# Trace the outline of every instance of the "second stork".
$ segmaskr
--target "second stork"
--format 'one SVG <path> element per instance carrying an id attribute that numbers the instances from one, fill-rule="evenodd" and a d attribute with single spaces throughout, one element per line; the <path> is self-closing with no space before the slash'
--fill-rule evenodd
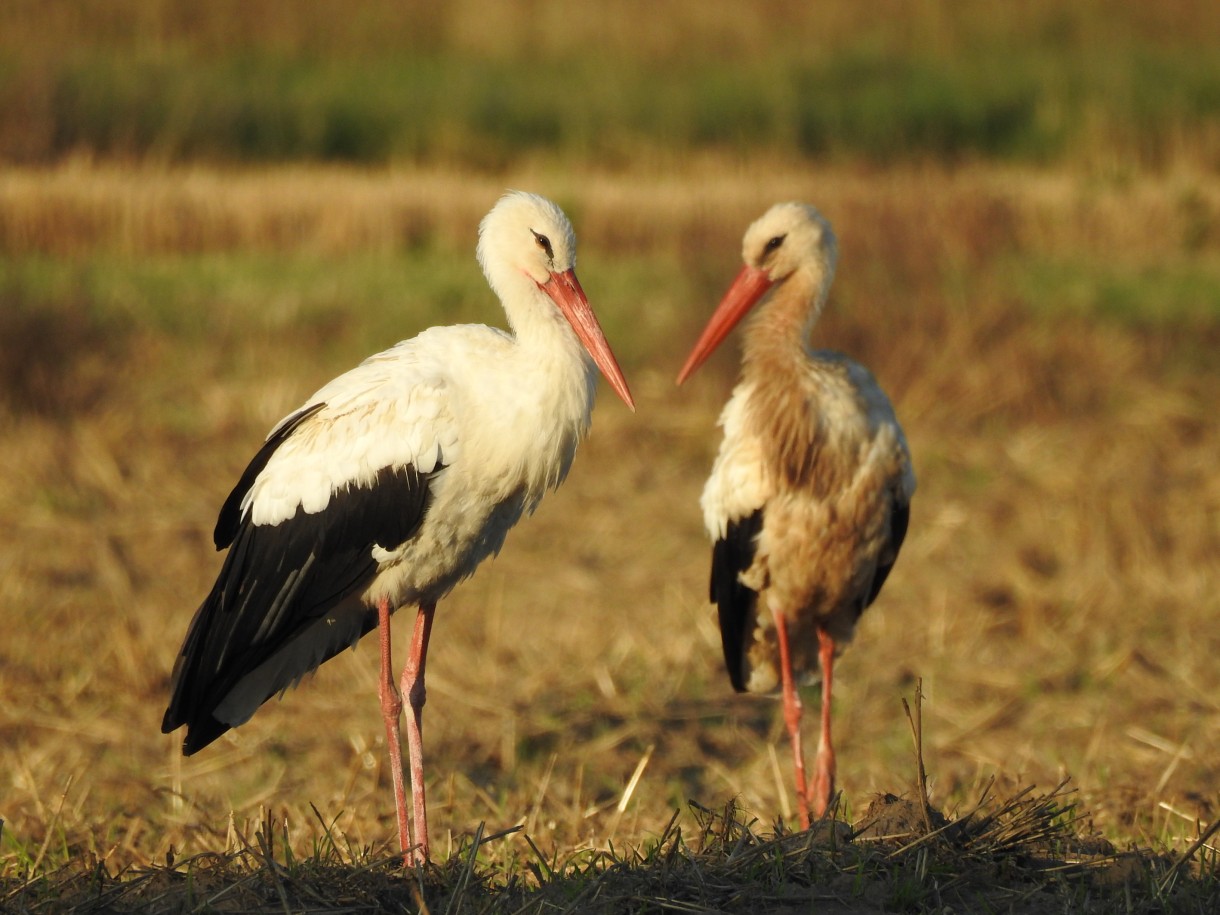
<path id="1" fill-rule="evenodd" d="M 867 369 L 838 352 L 810 350 L 808 336 L 826 301 L 837 260 L 837 242 L 828 221 L 813 206 L 781 202 L 748 227 L 743 240 L 744 266 L 710 319 L 677 379 L 681 385 L 751 309 L 758 308 L 744 334 L 741 378 L 720 418 L 725 435 L 701 500 L 706 526 L 714 542 L 710 597 L 717 604 L 724 656 L 732 684 L 737 691 L 766 692 L 782 689 L 786 724 L 792 744 L 801 826 L 808 828 L 810 806 L 818 817 L 825 813 L 834 792 L 835 761 L 830 732 L 832 664 L 837 651 L 852 638 L 859 616 L 876 599 L 896 559 L 905 534 L 915 482 L 906 440 L 888 399 Z M 800 730 L 801 705 L 796 683 L 820 671 L 822 680 L 821 734 L 812 794 L 807 787 Z"/>

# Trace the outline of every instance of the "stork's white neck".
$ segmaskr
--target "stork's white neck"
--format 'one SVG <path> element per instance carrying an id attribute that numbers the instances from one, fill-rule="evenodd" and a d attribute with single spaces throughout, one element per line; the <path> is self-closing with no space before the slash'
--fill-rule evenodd
<path id="1" fill-rule="evenodd" d="M 578 443 L 589 428 L 598 371 L 571 328 L 545 294 L 537 292 L 541 300 L 517 310 L 506 303 L 513 331 L 509 340 L 502 337 L 495 358 L 477 357 L 464 369 L 469 395 L 479 401 L 472 408 L 478 418 L 468 431 L 467 452 L 471 465 L 486 468 L 482 479 L 508 491 L 523 490 L 527 512 L 547 490 L 558 485 L 568 473 Z"/>
<path id="2" fill-rule="evenodd" d="M 531 396 L 537 401 L 543 417 L 553 417 L 558 423 L 579 424 L 581 435 L 588 428 L 597 380 L 597 370 L 591 358 L 567 320 L 552 301 L 535 284 L 530 293 L 532 300 L 527 307 L 516 308 L 506 302 L 505 309 L 516 343 L 517 369 L 523 385 L 532 384 Z"/>

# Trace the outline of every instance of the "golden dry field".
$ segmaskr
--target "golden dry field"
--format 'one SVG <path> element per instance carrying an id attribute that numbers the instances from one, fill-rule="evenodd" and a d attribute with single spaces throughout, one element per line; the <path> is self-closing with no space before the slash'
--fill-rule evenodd
<path id="1" fill-rule="evenodd" d="M 1220 429 L 1213 414 L 1220 397 L 1220 179 L 1200 168 L 1141 174 L 987 166 L 858 168 L 702 159 L 676 172 L 521 167 L 491 176 L 432 169 L 152 167 L 72 162 L 0 171 L 0 246 L 6 254 L 0 333 L 0 621 L 0 864 L 10 875 L 85 859 L 115 870 L 229 848 L 273 816 L 297 855 L 308 855 L 332 830 L 353 848 L 390 853 L 395 830 L 375 685 L 377 654 L 368 639 L 198 756 L 182 759 L 177 735 L 159 734 L 170 669 L 188 620 L 220 567 L 209 537 L 217 509 L 270 425 L 326 380 L 372 351 L 439 321 L 503 319 L 473 260 L 476 223 L 506 186 L 539 190 L 567 208 L 581 241 L 580 276 L 631 381 L 640 409 L 633 416 L 605 390 L 569 480 L 511 535 L 504 551 L 441 604 L 430 657 L 426 747 L 435 856 L 443 860 L 474 832 L 524 827 L 489 855 L 527 855 L 525 836 L 547 854 L 639 845 L 690 819 L 689 800 L 715 809 L 734 799 L 763 825 L 792 816 L 790 769 L 777 701 L 731 693 L 705 588 L 710 552 L 696 502 L 717 442 L 714 424 L 736 370 L 732 346 L 682 390 L 672 380 L 702 322 L 738 266 L 742 228 L 776 199 L 814 201 L 837 226 L 843 253 L 830 304 L 813 341 L 866 361 L 895 401 L 920 477 L 907 541 L 891 579 L 839 664 L 835 708 L 844 817 L 857 818 L 877 792 L 910 793 L 916 780 L 910 727 L 902 709 L 923 680 L 923 749 L 933 803 L 947 812 L 971 806 L 993 778 L 999 793 L 1069 780 L 1085 827 L 1116 843 L 1181 852 L 1220 814 Z M 341 283 L 353 261 L 403 273 L 388 295 L 372 279 L 353 303 Z M 423 267 L 462 279 L 437 286 Z"/>

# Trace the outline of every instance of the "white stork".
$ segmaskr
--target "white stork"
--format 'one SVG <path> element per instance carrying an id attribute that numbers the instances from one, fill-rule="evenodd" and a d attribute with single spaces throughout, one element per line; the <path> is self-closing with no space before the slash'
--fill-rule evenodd
<path id="1" fill-rule="evenodd" d="M 435 327 L 380 353 L 327 384 L 273 428 L 220 510 L 214 536 L 217 549 L 229 548 L 217 581 L 193 618 L 174 668 L 172 694 L 161 728 L 166 734 L 186 724 L 183 752 L 189 756 L 250 718 L 259 706 L 377 627 L 382 655 L 379 692 L 386 729 L 404 863 L 428 860 L 421 731 L 426 653 L 436 603 L 483 560 L 499 551 L 510 528 L 564 479 L 591 418 L 598 367 L 631 410 L 635 407 L 626 382 L 574 272 L 576 243 L 572 225 L 557 205 L 536 195 L 513 191 L 502 198 L 481 222 L 477 254 L 487 280 L 503 303 L 513 333 L 481 325 Z M 418 606 L 413 642 L 396 691 L 390 659 L 390 614 L 404 605 Z M 412 709 L 407 721 L 415 840 L 408 825 L 398 724 L 404 696 Z"/>
<path id="2" fill-rule="evenodd" d="M 840 353 L 809 350 L 808 336 L 824 305 L 836 265 L 838 247 L 830 225 L 815 208 L 797 203 L 780 203 L 748 227 L 743 240 L 743 267 L 710 319 L 678 377 L 679 385 L 692 374 L 750 309 L 759 308 L 745 330 L 741 377 L 719 420 L 725 434 L 700 503 L 714 545 L 709 598 L 717 604 L 725 662 L 735 690 L 766 693 L 782 688 L 786 725 L 792 744 L 801 827 L 808 828 L 810 805 L 818 817 L 824 815 L 834 791 L 835 762 L 830 733 L 832 664 L 836 651 L 851 639 L 860 614 L 874 601 L 894 563 L 906 531 L 915 484 L 907 444 L 889 401 L 867 369 Z M 820 667 L 822 678 L 821 736 L 812 798 L 806 784 L 800 728 L 801 705 L 795 679 L 810 680 Z"/>

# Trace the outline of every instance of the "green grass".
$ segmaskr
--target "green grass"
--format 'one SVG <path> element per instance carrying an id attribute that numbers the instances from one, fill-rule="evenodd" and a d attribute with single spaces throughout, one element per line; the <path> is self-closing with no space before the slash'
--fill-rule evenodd
<path id="1" fill-rule="evenodd" d="M 1116 262 L 1087 263 L 1078 261 L 1026 258 L 1012 265 L 1016 291 L 1042 314 L 1068 315 L 1114 321 L 1132 327 L 1164 328 L 1215 323 L 1220 316 L 1220 263 L 1200 260 L 1132 267 Z"/>
<path id="2" fill-rule="evenodd" d="M 68 56 L 52 77 L 48 117 L 54 127 L 44 155 L 53 157 L 84 148 L 100 155 L 271 162 L 295 159 L 376 163 L 399 159 L 460 161 L 476 167 L 497 167 L 524 155 L 542 153 L 604 160 L 639 146 L 677 152 L 707 147 L 886 161 L 911 157 L 987 157 L 1041 161 L 1054 158 L 1085 139 L 1079 132 L 1090 114 L 1149 156 L 1165 155 L 1163 134 L 1219 113 L 1220 76 L 1178 55 L 1149 54 L 1123 77 L 1079 59 L 1061 60 L 1051 67 L 1031 53 L 1006 61 L 998 48 L 984 47 L 963 58 L 942 61 L 916 52 L 897 54 L 865 46 L 848 47 L 810 63 L 797 56 L 727 69 L 712 59 L 678 67 L 635 62 L 544 60 L 533 66 L 448 55 L 375 58 L 358 62 L 277 57 L 273 54 L 199 59 L 172 57 Z M 1171 91 L 1152 94 L 1141 88 L 1140 72 Z"/>
<path id="3" fill-rule="evenodd" d="M 81 7 L 33 34 L 16 18 L 1 49 L 11 58 L 0 70 L 0 103 L 9 114 L 0 130 L 0 155 L 43 161 L 76 152 L 162 160 L 383 162 L 409 160 L 494 169 L 537 154 L 623 164 L 643 150 L 677 156 L 702 149 L 883 162 L 913 158 L 1046 162 L 1074 155 L 1114 155 L 1138 163 L 1161 163 L 1186 146 L 1214 156 L 1220 109 L 1220 70 L 1210 64 L 1220 47 L 1200 6 L 1166 21 L 1128 9 L 1039 6 L 1015 18 L 996 9 L 944 18 L 925 8 L 831 26 L 807 11 L 785 10 L 747 34 L 707 26 L 667 53 L 656 46 L 655 34 L 689 32 L 682 5 L 657 8 L 639 23 L 622 13 L 552 16 L 545 35 L 508 29 L 472 47 L 445 13 L 402 12 L 374 4 L 357 25 L 316 16 L 316 34 L 294 43 L 276 29 L 276 17 L 249 13 L 250 22 L 205 10 L 201 22 L 166 16 L 133 17 L 130 29 L 99 28 L 98 14 Z"/>
<path id="4" fill-rule="evenodd" d="M 129 258 L 102 253 L 83 259 L 48 257 L 0 257 L 0 294 L 14 307 L 7 319 L 49 322 L 58 329 L 81 320 L 101 334 L 117 335 L 142 329 L 186 342 L 206 342 L 233 332 L 327 338 L 354 352 L 388 346 L 433 325 L 471 322 L 505 326 L 505 317 L 470 251 L 431 246 L 406 252 L 368 252 L 330 257 L 299 253 L 232 252 Z M 637 363 L 652 347 L 654 333 L 671 327 L 680 302 L 690 302 L 692 293 L 679 265 L 660 257 L 604 257 L 594 252 L 579 269 L 582 281 L 608 334 L 621 346 L 620 359 Z"/>
<path id="5" fill-rule="evenodd" d="M 846 49 L 822 63 L 796 70 L 792 75 L 798 100 L 794 112 L 797 149 L 804 154 L 862 158 L 883 162 L 909 157 L 947 159 L 967 157 L 1044 160 L 1063 152 L 1073 139 L 1065 122 L 1046 113 L 1068 107 L 1032 54 L 1003 64 L 994 49 L 986 49 L 952 60 L 940 60 L 919 54 L 899 54 L 868 46 Z"/>
<path id="6" fill-rule="evenodd" d="M 238 251 L 131 258 L 101 252 L 82 259 L 43 256 L 26 258 L 0 257 L 0 381 L 0 402 L 37 413 L 67 415 L 90 408 L 106 397 L 129 354 L 141 349 L 139 342 L 159 341 L 151 352 L 182 346 L 229 366 L 226 373 L 257 371 L 248 361 L 270 347 L 297 349 L 320 367 L 313 373 L 318 383 L 378 351 L 436 324 L 476 323 L 505 327 L 505 317 L 470 252 L 424 245 L 404 252 L 370 251 L 335 257 Z M 678 264 L 645 255 L 610 260 L 594 253 L 579 275 L 621 363 L 628 371 L 649 361 L 661 341 L 669 339 L 694 297 Z M 155 401 L 166 393 L 144 386 L 141 395 Z M 164 421 L 177 426 L 190 417 L 163 415 Z M 252 347 L 239 341 L 239 337 L 260 341 Z"/>
<path id="7" fill-rule="evenodd" d="M 436 323 L 503 320 L 472 258 L 464 265 L 450 252 L 429 251 L 409 254 L 367 253 L 341 258 L 253 253 L 228 253 L 128 259 L 101 255 L 82 261 L 53 258 L 0 260 L 0 288 L 10 297 L 26 302 L 26 310 L 103 323 L 113 328 L 140 329 L 174 338 L 181 342 L 203 342 L 235 333 L 324 337 L 355 349 L 387 345 Z M 65 307 L 64 302 L 78 302 L 78 308 Z"/>

